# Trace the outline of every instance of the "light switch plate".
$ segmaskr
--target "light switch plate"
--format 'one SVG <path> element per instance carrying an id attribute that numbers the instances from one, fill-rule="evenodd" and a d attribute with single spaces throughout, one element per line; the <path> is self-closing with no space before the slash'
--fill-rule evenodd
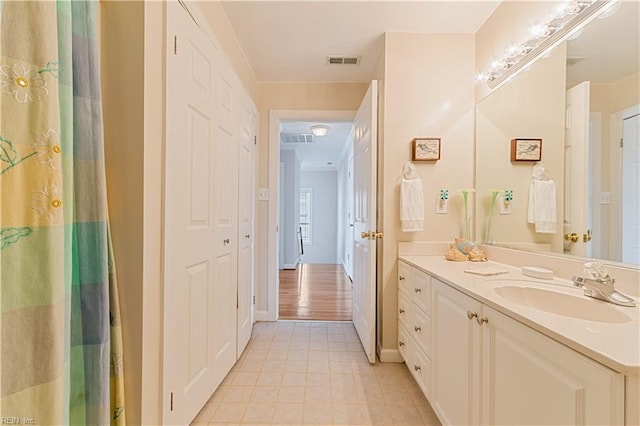
<path id="1" fill-rule="evenodd" d="M 258 200 L 261 201 L 267 201 L 269 198 L 269 190 L 266 188 L 259 188 L 258 193 Z"/>

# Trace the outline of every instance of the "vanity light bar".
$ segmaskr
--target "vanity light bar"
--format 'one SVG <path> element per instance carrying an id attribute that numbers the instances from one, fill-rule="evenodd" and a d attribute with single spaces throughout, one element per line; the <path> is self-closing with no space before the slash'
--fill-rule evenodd
<path id="1" fill-rule="evenodd" d="M 490 88 L 495 89 L 524 70 L 527 66 L 540 57 L 550 52 L 568 37 L 576 33 L 583 27 L 597 17 L 599 13 L 607 9 L 620 0 L 593 0 L 578 1 L 574 0 L 563 5 L 561 9 L 557 10 L 546 23 L 533 23 L 530 29 L 530 39 L 509 48 L 502 59 L 494 60 L 489 66 L 489 70 L 476 76 L 477 81 L 485 81 Z"/>

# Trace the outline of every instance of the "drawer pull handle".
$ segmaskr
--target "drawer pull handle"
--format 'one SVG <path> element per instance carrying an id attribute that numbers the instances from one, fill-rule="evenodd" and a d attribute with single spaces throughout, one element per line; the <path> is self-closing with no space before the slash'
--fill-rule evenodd
<path id="1" fill-rule="evenodd" d="M 417 293 L 421 293 L 422 289 L 420 288 L 414 288 L 414 292 Z"/>
<path id="2" fill-rule="evenodd" d="M 400 308 L 399 311 L 400 314 L 402 314 L 406 311 L 404 309 Z"/>
<path id="3" fill-rule="evenodd" d="M 421 367 L 418 365 L 414 365 L 414 371 L 416 371 L 416 372 L 421 370 Z"/>
<path id="4" fill-rule="evenodd" d="M 488 323 L 488 319 L 485 317 L 476 317 L 476 321 L 481 325 L 484 323 Z"/>
<path id="5" fill-rule="evenodd" d="M 472 313 L 471 311 L 467 311 L 467 316 L 469 320 L 473 319 L 474 317 L 477 318 L 478 314 L 476 313 Z"/>
<path id="6" fill-rule="evenodd" d="M 406 278 L 403 276 L 399 276 L 399 280 L 402 281 Z"/>
<path id="7" fill-rule="evenodd" d="M 230 239 L 228 238 L 223 240 L 223 244 L 226 245 L 230 243 Z"/>
<path id="8" fill-rule="evenodd" d="M 419 326 L 414 326 L 414 330 L 415 332 L 419 332 L 421 331 L 421 327 Z"/>
<path id="9" fill-rule="evenodd" d="M 399 341 L 399 345 L 400 347 L 404 347 L 405 343 L 403 341 Z"/>

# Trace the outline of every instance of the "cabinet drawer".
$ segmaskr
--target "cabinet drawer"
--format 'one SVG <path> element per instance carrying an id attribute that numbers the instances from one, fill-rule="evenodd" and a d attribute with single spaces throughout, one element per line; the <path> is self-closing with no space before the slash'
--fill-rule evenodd
<path id="1" fill-rule="evenodd" d="M 398 318 L 399 322 L 406 326 L 407 328 L 411 326 L 410 321 L 411 309 L 412 309 L 410 300 L 405 294 L 404 292 L 398 292 Z"/>
<path id="2" fill-rule="evenodd" d="M 412 267 L 405 263 L 399 260 L 398 265 L 398 290 L 404 290 L 408 295 L 411 288 L 411 281 Z"/>
<path id="3" fill-rule="evenodd" d="M 428 356 L 422 351 L 414 347 L 413 354 L 413 358 L 409 367 L 416 381 L 423 392 L 428 398 L 430 397 L 431 369 L 431 362 Z"/>
<path id="4" fill-rule="evenodd" d="M 411 283 L 411 292 L 413 300 L 419 308 L 429 315 L 431 314 L 431 276 L 414 268 L 412 272 Z"/>
<path id="5" fill-rule="evenodd" d="M 411 341 L 410 335 L 405 326 L 400 323 L 398 325 L 398 349 L 402 357 L 407 365 L 411 364 L 410 363 L 410 356 L 409 356 L 414 349 L 412 346 Z"/>
<path id="6" fill-rule="evenodd" d="M 431 356 L 431 317 L 427 315 L 419 309 L 415 309 L 410 317 L 411 323 L 409 330 L 419 348 L 429 356 Z"/>

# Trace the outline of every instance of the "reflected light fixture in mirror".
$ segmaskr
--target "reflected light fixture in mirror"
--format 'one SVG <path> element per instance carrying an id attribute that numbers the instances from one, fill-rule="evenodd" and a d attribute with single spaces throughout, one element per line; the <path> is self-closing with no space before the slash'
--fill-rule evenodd
<path id="1" fill-rule="evenodd" d="M 322 137 L 327 135 L 329 130 L 329 127 L 324 125 L 314 125 L 310 127 L 312 134 L 317 137 Z"/>
<path id="2" fill-rule="evenodd" d="M 552 12 L 547 22 L 535 22 L 530 25 L 528 31 L 529 38 L 508 48 L 503 57 L 492 61 L 487 71 L 477 74 L 476 79 L 480 82 L 486 82 L 490 88 L 495 89 L 524 70 L 527 66 L 538 58 L 547 54 L 566 38 L 580 31 L 582 27 L 598 16 L 599 13 L 606 13 L 607 9 L 614 7 L 620 0 L 573 0 L 563 3 Z"/>

